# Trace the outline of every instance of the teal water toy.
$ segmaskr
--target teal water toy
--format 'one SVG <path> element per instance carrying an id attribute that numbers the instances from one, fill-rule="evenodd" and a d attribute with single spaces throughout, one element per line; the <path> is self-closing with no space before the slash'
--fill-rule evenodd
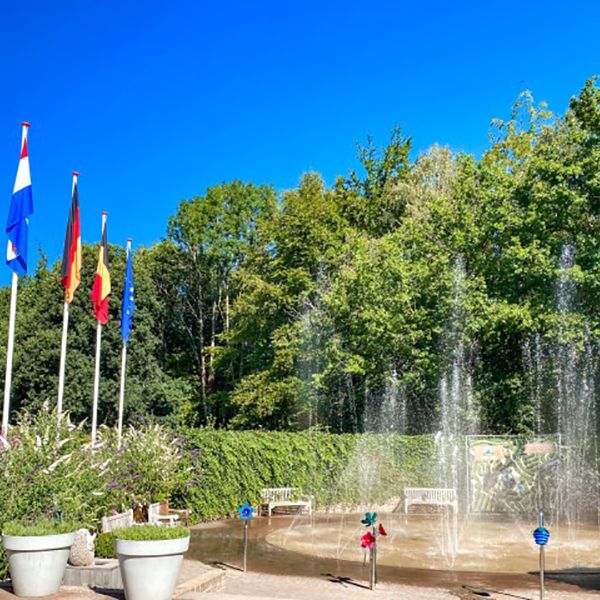
<path id="1" fill-rule="evenodd" d="M 377 580 L 377 536 L 387 536 L 387 533 L 382 524 L 377 525 L 377 512 L 367 512 L 361 522 L 365 526 L 370 528 L 366 533 L 361 536 L 360 540 L 362 548 L 369 551 L 370 561 L 370 589 L 374 591 Z"/>

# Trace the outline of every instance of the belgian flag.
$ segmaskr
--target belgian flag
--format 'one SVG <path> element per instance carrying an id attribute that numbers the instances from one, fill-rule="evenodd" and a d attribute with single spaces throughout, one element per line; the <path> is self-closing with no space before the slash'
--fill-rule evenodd
<path id="1" fill-rule="evenodd" d="M 81 276 L 82 249 L 81 244 L 80 221 L 80 214 L 77 185 L 78 176 L 78 172 L 73 172 L 72 202 L 65 235 L 61 277 L 61 282 L 65 289 L 65 299 L 67 303 L 71 303 L 73 299 L 75 291 L 80 284 Z"/>
<path id="2" fill-rule="evenodd" d="M 107 236 L 106 223 L 106 213 L 102 213 L 102 236 L 98 259 L 97 267 L 94 279 L 93 288 L 91 298 L 93 303 L 95 316 L 97 320 L 101 325 L 105 325 L 108 320 L 108 304 L 111 287 L 108 258 Z"/>

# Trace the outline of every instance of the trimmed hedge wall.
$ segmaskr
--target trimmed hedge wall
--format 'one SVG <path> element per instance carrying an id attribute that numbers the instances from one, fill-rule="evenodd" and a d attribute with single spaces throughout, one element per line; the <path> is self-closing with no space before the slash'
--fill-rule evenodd
<path id="1" fill-rule="evenodd" d="M 331 434 L 319 432 L 301 433 L 196 429 L 187 431 L 183 439 L 179 485 L 173 496 L 173 504 L 192 508 L 194 521 L 232 516 L 243 501 L 249 501 L 257 506 L 262 488 L 268 487 L 298 487 L 303 494 L 314 494 L 317 506 L 341 504 L 354 505 L 367 502 L 382 503 L 401 494 L 402 488 L 409 486 L 422 487 L 432 486 L 432 472 L 437 457 L 433 436 L 401 436 L 393 434 Z"/>

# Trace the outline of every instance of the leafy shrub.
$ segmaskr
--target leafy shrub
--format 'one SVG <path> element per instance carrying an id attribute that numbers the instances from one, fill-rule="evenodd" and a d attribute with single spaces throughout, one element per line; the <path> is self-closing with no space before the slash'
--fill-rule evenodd
<path id="1" fill-rule="evenodd" d="M 95 542 L 95 556 L 102 558 L 117 558 L 114 541 L 115 537 L 114 532 L 102 532 L 97 535 Z"/>
<path id="2" fill-rule="evenodd" d="M 120 529 L 113 531 L 115 539 L 142 541 L 154 541 L 175 539 L 188 537 L 190 534 L 190 530 L 184 526 L 167 527 L 156 525 L 144 525 L 140 526 L 134 526 Z"/>

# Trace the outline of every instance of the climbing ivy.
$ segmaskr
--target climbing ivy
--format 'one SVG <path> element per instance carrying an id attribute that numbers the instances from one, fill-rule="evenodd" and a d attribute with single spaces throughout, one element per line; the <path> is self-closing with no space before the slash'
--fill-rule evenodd
<path id="1" fill-rule="evenodd" d="M 366 502 L 382 503 L 401 496 L 402 487 L 431 485 L 436 452 L 432 436 L 401 436 L 394 434 L 332 434 L 321 432 L 288 433 L 282 432 L 229 431 L 205 429 L 187 430 L 183 443 L 180 484 L 174 495 L 174 501 L 193 509 L 194 521 L 233 516 L 240 504 L 247 501 L 257 506 L 263 487 L 295 487 L 301 495 L 312 495 L 316 504 L 323 508 L 340 504 L 351 506 Z"/>

